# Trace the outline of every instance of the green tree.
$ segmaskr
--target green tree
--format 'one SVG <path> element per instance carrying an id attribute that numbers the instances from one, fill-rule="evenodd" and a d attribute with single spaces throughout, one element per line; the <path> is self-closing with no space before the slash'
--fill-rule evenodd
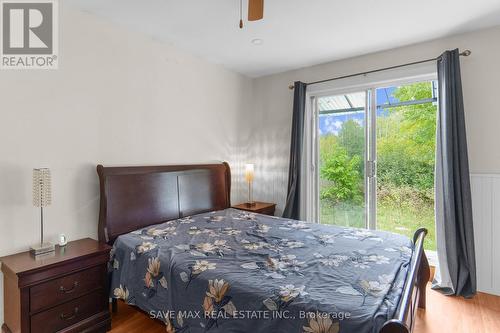
<path id="1" fill-rule="evenodd" d="M 433 189 L 433 183 L 435 152 L 436 106 L 431 103 L 409 105 L 388 109 L 388 116 L 378 118 L 377 142 L 378 166 L 377 176 L 381 185 L 388 184 L 396 186 L 409 186 L 419 191 Z M 432 88 L 430 82 L 424 82 L 398 87 L 393 94 L 401 102 L 426 99 L 432 97 Z"/>
<path id="2" fill-rule="evenodd" d="M 338 135 L 339 139 L 339 144 L 345 149 L 350 159 L 356 157 L 358 163 L 356 167 L 360 176 L 359 182 L 362 181 L 361 177 L 364 173 L 364 166 L 363 159 L 364 161 L 365 143 L 365 136 L 364 129 L 356 120 L 350 119 L 343 123 Z"/>
<path id="3" fill-rule="evenodd" d="M 347 153 L 349 157 L 357 156 L 364 157 L 365 136 L 364 129 L 356 120 L 350 119 L 343 123 L 338 135 L 339 139 L 339 144 L 346 149 Z"/>
<path id="4" fill-rule="evenodd" d="M 359 202 L 361 198 L 359 184 L 360 180 L 360 176 L 357 170 L 360 161 L 358 156 L 349 157 L 345 148 L 337 146 L 333 154 L 326 155 L 323 161 L 320 173 L 322 179 L 329 181 L 329 185 L 321 190 L 321 198 L 329 200 L 335 203 L 350 201 L 353 202 Z"/>
<path id="5" fill-rule="evenodd" d="M 327 135 L 322 135 L 320 136 L 319 145 L 319 151 L 320 165 L 323 164 L 324 160 L 329 156 L 335 153 L 336 148 L 337 150 L 338 144 L 338 138 L 336 135 L 332 134 L 325 134 Z"/>

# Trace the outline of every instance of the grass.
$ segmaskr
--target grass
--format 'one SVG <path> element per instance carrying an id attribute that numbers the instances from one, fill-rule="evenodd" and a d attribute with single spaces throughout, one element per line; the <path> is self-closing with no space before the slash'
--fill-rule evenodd
<path id="1" fill-rule="evenodd" d="M 398 204 L 383 201 L 378 203 L 377 210 L 377 229 L 402 234 L 412 238 L 414 233 L 418 228 L 425 227 L 429 232 L 426 238 L 424 246 L 425 250 L 436 250 L 434 216 L 434 208 L 432 204 L 416 207 L 409 202 L 408 203 Z M 320 207 L 320 223 L 363 228 L 365 227 L 365 211 L 364 206 L 342 203 L 334 205 L 326 200 L 321 200 Z"/>
<path id="2" fill-rule="evenodd" d="M 365 210 L 364 206 L 352 205 L 347 203 L 343 203 L 332 205 L 329 201 L 322 199 L 320 202 L 320 222 L 323 224 L 328 224 L 360 228 L 365 228 Z"/>

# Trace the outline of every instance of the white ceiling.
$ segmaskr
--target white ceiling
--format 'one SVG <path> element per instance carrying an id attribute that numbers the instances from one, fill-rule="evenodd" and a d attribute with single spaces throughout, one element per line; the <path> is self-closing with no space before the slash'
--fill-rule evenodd
<path id="1" fill-rule="evenodd" d="M 239 11 L 239 0 L 67 0 L 65 2 L 129 28 L 149 35 L 158 40 L 171 43 L 210 62 L 219 64 L 248 76 L 255 77 L 320 63 L 379 51 L 500 24 L 500 0 L 266 0 L 264 21 L 246 22 L 243 30 L 238 29 Z M 251 40 L 259 37 L 264 41 L 263 45 L 252 45 Z M 245 8 L 248 0 L 243 0 Z"/>

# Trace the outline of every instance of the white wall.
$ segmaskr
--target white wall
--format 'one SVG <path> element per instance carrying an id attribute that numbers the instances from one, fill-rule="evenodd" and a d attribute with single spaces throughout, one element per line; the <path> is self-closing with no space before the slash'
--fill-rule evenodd
<path id="1" fill-rule="evenodd" d="M 498 146 L 500 135 L 498 128 L 500 121 L 500 109 L 498 101 L 498 84 L 500 76 L 500 63 L 498 55 L 500 54 L 500 27 L 496 28 L 396 49 L 340 61 L 333 62 L 255 79 L 253 85 L 255 106 L 250 120 L 253 124 L 251 153 L 248 158 L 255 161 L 257 169 L 255 188 L 255 197 L 264 200 L 269 200 L 278 203 L 278 214 L 282 211 L 286 197 L 293 96 L 293 92 L 287 86 L 298 80 L 307 82 L 369 70 L 438 56 L 443 50 L 455 48 L 471 49 L 473 55 L 462 59 L 462 75 L 466 115 L 471 173 L 500 173 L 500 150 Z"/>
<path id="2" fill-rule="evenodd" d="M 144 36 L 126 31 L 87 14 L 70 10 L 61 3 L 60 28 L 60 69 L 53 71 L 0 71 L 0 256 L 24 250 L 39 240 L 39 210 L 32 207 L 31 181 L 32 167 L 51 167 L 53 179 L 53 205 L 46 209 L 46 236 L 52 240 L 60 232 L 66 233 L 70 240 L 85 237 L 97 237 L 98 202 L 99 198 L 98 181 L 95 168 L 98 163 L 109 165 L 131 165 L 197 163 L 226 160 L 233 164 L 235 180 L 240 179 L 237 172 L 239 148 L 238 136 L 239 114 L 246 111 L 250 96 L 251 81 L 243 76 L 207 63 L 167 45 L 158 43 Z M 0 323 L 3 322 L 3 289 L 0 282 Z M 233 185 L 233 201 L 238 201 L 238 183 Z"/>
<path id="3" fill-rule="evenodd" d="M 473 215 L 475 226 L 475 248 L 476 252 L 477 280 L 478 288 L 484 292 L 500 295 L 500 264 L 500 244 L 497 240 L 500 233 L 500 205 L 498 204 L 500 200 L 500 174 L 471 174 L 471 182 Z"/>

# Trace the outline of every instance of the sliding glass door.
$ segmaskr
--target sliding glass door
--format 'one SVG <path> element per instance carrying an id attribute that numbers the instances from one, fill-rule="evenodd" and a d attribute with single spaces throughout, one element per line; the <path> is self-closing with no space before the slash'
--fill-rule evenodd
<path id="1" fill-rule="evenodd" d="M 424 227 L 430 231 L 425 244 L 426 250 L 435 250 L 434 183 L 435 149 L 437 105 L 437 86 L 434 80 L 410 84 L 377 88 L 376 145 L 377 175 L 376 208 L 376 229 L 384 230 L 404 234 L 411 237 L 417 228 Z"/>
<path id="2" fill-rule="evenodd" d="M 317 167 L 318 191 L 317 209 L 320 223 L 385 230 L 412 236 L 415 229 L 424 226 L 431 232 L 425 248 L 434 250 L 434 185 L 435 139 L 437 104 L 436 99 L 436 85 L 434 81 L 422 82 L 374 87 L 361 91 L 319 96 L 314 99 L 317 118 L 316 122 L 317 138 Z"/>
<path id="3" fill-rule="evenodd" d="M 319 151 L 319 174 L 320 219 L 321 223 L 357 227 L 366 227 L 366 187 L 365 180 L 367 104 L 368 100 L 366 91 L 351 93 L 321 97 L 317 99 Z"/>

